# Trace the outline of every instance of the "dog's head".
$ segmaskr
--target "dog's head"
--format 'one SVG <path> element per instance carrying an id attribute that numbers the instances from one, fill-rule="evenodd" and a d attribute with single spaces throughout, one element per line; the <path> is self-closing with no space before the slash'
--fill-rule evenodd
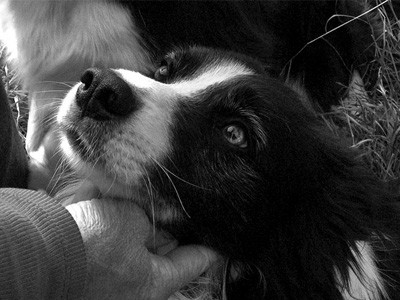
<path id="1" fill-rule="evenodd" d="M 256 267 L 272 280 L 275 291 L 284 290 L 299 280 L 314 280 L 332 283 L 323 287 L 335 289 L 333 268 L 326 268 L 326 257 L 337 257 L 343 260 L 351 255 L 346 243 L 357 234 L 348 239 L 342 226 L 356 228 L 357 217 L 346 211 L 347 199 L 353 198 L 359 184 L 356 179 L 357 168 L 352 154 L 339 145 L 322 127 L 319 121 L 299 102 L 299 95 L 283 83 L 268 76 L 256 61 L 236 54 L 200 48 L 190 48 L 173 52 L 166 56 L 152 79 L 132 71 L 89 69 L 83 75 L 81 81 L 69 92 L 60 109 L 58 119 L 61 135 L 61 148 L 72 167 L 84 177 L 89 178 L 105 195 L 132 199 L 145 208 L 155 223 L 187 242 L 200 242 L 216 249 L 226 256 Z M 306 248 L 318 250 L 308 252 Z M 301 277 L 308 270 L 307 276 Z"/>
<path id="2" fill-rule="evenodd" d="M 72 166 L 95 183 L 104 194 L 116 197 L 131 198 L 152 210 L 156 221 L 163 225 L 185 224 L 184 230 L 203 231 L 201 236 L 223 235 L 211 243 L 220 241 L 222 236 L 231 235 L 231 241 L 247 239 L 249 233 L 259 232 L 255 225 L 264 224 L 267 206 L 271 205 L 275 200 L 265 198 L 270 180 L 278 161 L 274 158 L 286 151 L 284 145 L 278 146 L 274 140 L 289 138 L 281 129 L 291 122 L 290 117 L 279 113 L 280 106 L 299 106 L 299 115 L 303 109 L 295 100 L 297 96 L 278 81 L 269 79 L 257 63 L 230 53 L 225 53 L 199 48 L 193 48 L 186 50 L 173 52 L 166 56 L 152 79 L 138 73 L 125 70 L 109 70 L 89 69 L 82 76 L 82 83 L 73 88 L 62 105 L 58 117 L 61 128 L 61 146 Z M 202 223 L 201 228 L 191 228 L 187 224 Z M 226 244 L 228 252 L 235 245 Z M 286 98 L 293 98 L 292 104 L 288 104 Z"/>

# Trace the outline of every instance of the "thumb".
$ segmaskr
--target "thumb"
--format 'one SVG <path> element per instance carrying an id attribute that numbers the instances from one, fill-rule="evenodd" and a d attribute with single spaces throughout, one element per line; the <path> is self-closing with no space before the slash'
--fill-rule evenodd
<path id="1" fill-rule="evenodd" d="M 208 269 L 217 261 L 219 257 L 216 252 L 203 246 L 194 245 L 182 246 L 175 249 L 164 256 L 153 255 L 153 264 L 156 268 L 155 272 L 156 276 L 156 281 L 159 281 L 160 286 L 164 286 L 164 288 L 167 293 L 173 293 L 197 278 Z"/>

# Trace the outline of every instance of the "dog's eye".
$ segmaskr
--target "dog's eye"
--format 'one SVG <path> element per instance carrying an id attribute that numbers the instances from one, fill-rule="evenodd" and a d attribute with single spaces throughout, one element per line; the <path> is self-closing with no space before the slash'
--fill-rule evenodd
<path id="1" fill-rule="evenodd" d="M 167 66 L 161 66 L 155 73 L 155 78 L 158 79 L 162 79 L 168 76 L 169 75 L 169 71 Z"/>
<path id="2" fill-rule="evenodd" d="M 245 148 L 249 145 L 248 144 L 246 136 L 244 129 L 239 125 L 235 124 L 231 124 L 226 126 L 223 128 L 223 134 L 227 141 L 233 145 L 241 148 Z"/>
<path id="3" fill-rule="evenodd" d="M 170 72 L 169 69 L 168 63 L 165 62 L 165 63 L 160 66 L 156 71 L 154 75 L 155 80 L 162 82 L 165 82 L 168 77 Z"/>

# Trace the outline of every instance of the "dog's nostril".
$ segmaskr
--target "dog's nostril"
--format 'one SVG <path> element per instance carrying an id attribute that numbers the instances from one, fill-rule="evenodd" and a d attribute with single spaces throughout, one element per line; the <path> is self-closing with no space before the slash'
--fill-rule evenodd
<path id="1" fill-rule="evenodd" d="M 88 69 L 90 70 L 86 70 L 82 75 L 80 80 L 83 84 L 82 89 L 85 90 L 89 89 L 89 88 L 91 85 L 95 76 L 93 69 Z"/>
<path id="2" fill-rule="evenodd" d="M 92 68 L 85 71 L 81 78 L 82 85 L 78 89 L 76 95 L 76 102 L 82 113 L 82 116 L 86 116 L 98 120 L 108 120 L 129 115 L 137 107 L 137 100 L 129 84 L 127 83 L 113 71 L 109 70 L 104 70 Z"/>

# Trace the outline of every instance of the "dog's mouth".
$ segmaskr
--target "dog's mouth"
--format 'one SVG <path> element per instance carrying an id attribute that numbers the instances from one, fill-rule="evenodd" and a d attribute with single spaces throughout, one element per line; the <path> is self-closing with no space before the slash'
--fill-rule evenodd
<path id="1" fill-rule="evenodd" d="M 125 183 L 122 176 L 112 168 L 114 165 L 113 151 L 109 151 L 103 152 L 104 143 L 105 137 L 100 134 L 95 134 L 97 128 L 86 126 L 82 126 L 75 124 L 69 119 L 61 124 L 60 131 L 62 136 L 61 147 L 67 161 L 68 165 L 74 169 L 78 176 L 93 183 L 99 190 L 103 194 L 109 197 L 120 197 L 125 198 L 137 193 L 132 188 L 134 182 Z"/>
<path id="2" fill-rule="evenodd" d="M 93 190 L 97 192 L 96 196 L 110 197 L 120 199 L 130 199 L 142 208 L 153 220 L 159 224 L 169 223 L 172 220 L 178 220 L 182 219 L 181 212 L 177 210 L 166 201 L 160 198 L 156 198 L 155 194 L 151 194 L 152 200 L 149 201 L 148 189 L 142 185 L 143 171 L 138 163 L 135 170 L 131 169 L 129 175 L 132 181 L 124 182 L 125 177 L 123 171 L 117 173 L 118 169 L 110 169 L 109 161 L 114 168 L 117 161 L 113 160 L 111 150 L 103 154 L 95 144 L 97 140 L 91 138 L 91 133 L 69 123 L 67 129 L 67 126 L 62 127 L 62 134 L 66 139 L 68 146 L 63 149 L 66 153 L 70 164 L 84 181 L 92 183 L 91 190 L 79 189 L 76 198 L 83 198 L 88 195 L 93 195 Z M 123 165 L 128 165 L 130 161 L 126 160 Z M 67 148 L 71 149 L 71 153 L 70 154 Z M 103 160 L 103 156 L 109 159 Z"/>

